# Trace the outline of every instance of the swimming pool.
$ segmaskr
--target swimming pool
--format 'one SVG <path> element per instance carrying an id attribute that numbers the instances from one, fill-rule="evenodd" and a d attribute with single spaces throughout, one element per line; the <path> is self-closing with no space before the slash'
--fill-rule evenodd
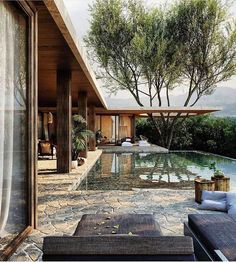
<path id="1" fill-rule="evenodd" d="M 132 188 L 161 188 L 184 189 L 194 189 L 194 179 L 198 176 L 209 179 L 213 172 L 210 168 L 210 165 L 215 162 L 217 169 L 221 169 L 225 174 L 231 178 L 231 190 L 236 191 L 236 160 L 211 154 L 199 152 L 172 152 L 168 154 L 154 153 L 103 153 L 100 158 L 79 186 L 78 190 L 132 190 Z"/>

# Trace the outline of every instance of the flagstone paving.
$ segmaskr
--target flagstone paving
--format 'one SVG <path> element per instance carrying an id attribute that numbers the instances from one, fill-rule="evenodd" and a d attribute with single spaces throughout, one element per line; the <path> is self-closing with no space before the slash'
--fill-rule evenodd
<path id="1" fill-rule="evenodd" d="M 194 190 L 146 189 L 134 189 L 131 191 L 112 190 L 114 191 L 75 191 L 75 183 L 73 186 L 69 183 L 67 175 L 55 175 L 49 174 L 39 176 L 39 195 L 38 204 L 39 224 L 37 230 L 34 230 L 31 234 L 11 258 L 11 261 L 38 261 L 42 260 L 42 249 L 43 237 L 50 235 L 72 235 L 78 222 L 81 218 L 83 214 L 88 213 L 94 214 L 103 213 L 109 214 L 114 213 L 145 213 L 154 214 L 156 220 L 160 225 L 164 235 L 183 235 L 183 222 L 187 220 L 188 213 L 205 213 L 197 209 L 197 205 L 194 201 Z M 76 173 L 69 176 L 75 181 Z M 96 157 L 94 155 L 94 162 Z"/>

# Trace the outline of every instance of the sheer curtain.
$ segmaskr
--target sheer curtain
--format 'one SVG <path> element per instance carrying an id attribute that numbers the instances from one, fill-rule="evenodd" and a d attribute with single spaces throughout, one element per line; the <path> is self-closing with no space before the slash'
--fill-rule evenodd
<path id="1" fill-rule="evenodd" d="M 7 223 L 9 212 L 11 197 L 12 180 L 13 170 L 13 141 L 14 119 L 14 88 L 16 80 L 14 66 L 15 55 L 16 47 L 15 49 L 16 37 L 16 23 L 14 15 L 8 10 L 8 6 L 4 2 L 0 2 L 0 73 L 0 237 L 5 236 L 5 227 Z"/>

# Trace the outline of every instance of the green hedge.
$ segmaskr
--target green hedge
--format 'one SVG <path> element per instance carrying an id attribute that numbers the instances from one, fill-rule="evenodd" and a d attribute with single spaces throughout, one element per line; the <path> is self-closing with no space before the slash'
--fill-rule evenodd
<path id="1" fill-rule="evenodd" d="M 236 120 L 232 118 L 225 118 L 215 117 L 208 115 L 204 115 L 206 116 L 192 117 L 187 119 L 182 126 L 175 130 L 175 136 L 172 142 L 171 149 L 174 150 L 200 150 L 210 152 L 236 158 Z M 136 126 L 136 132 L 137 136 L 141 135 L 141 134 L 149 138 L 149 141 L 155 144 L 160 144 L 159 138 L 156 134 L 156 132 L 151 123 L 148 119 L 138 119 Z"/>

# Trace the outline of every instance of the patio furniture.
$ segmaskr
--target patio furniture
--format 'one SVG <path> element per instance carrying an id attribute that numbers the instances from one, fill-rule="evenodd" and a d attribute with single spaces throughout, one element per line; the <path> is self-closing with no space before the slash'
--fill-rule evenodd
<path id="1" fill-rule="evenodd" d="M 146 140 L 140 140 L 138 143 L 139 146 L 150 146 L 150 142 L 149 144 Z"/>
<path id="2" fill-rule="evenodd" d="M 194 181 L 195 185 L 195 200 L 197 203 L 201 203 L 202 193 L 203 190 L 212 191 L 214 191 L 215 186 L 214 181 L 209 180 L 200 178 L 196 178 Z"/>
<path id="3" fill-rule="evenodd" d="M 122 142 L 121 146 L 126 147 L 132 147 L 134 145 L 130 142 Z"/>
<path id="4" fill-rule="evenodd" d="M 125 137 L 120 140 L 122 142 L 120 143 L 127 142 L 134 143 L 135 142 L 134 137 Z"/>
<path id="5" fill-rule="evenodd" d="M 139 136 L 141 140 L 145 140 L 148 141 L 148 138 L 142 135 Z"/>
<path id="6" fill-rule="evenodd" d="M 51 141 L 45 140 L 40 140 L 38 143 L 38 155 L 41 156 L 51 156 L 53 160 L 54 151 L 55 147 Z"/>
<path id="7" fill-rule="evenodd" d="M 118 214 L 112 215 L 96 214 L 98 215 L 90 214 L 86 214 L 82 216 L 82 217 L 75 231 L 74 235 L 81 236 L 89 236 L 96 235 L 100 233 L 104 235 L 112 234 L 112 231 L 115 230 L 117 234 L 122 234 L 126 235 L 131 232 L 134 234 L 141 236 L 161 236 L 162 234 L 161 230 L 158 223 L 154 219 L 153 215 L 147 214 Z M 119 228 L 113 227 L 119 225 Z"/>
<path id="8" fill-rule="evenodd" d="M 222 214 L 192 214 L 188 216 L 188 223 L 184 223 L 184 232 L 185 236 L 190 236 L 193 238 L 195 254 L 198 260 L 203 261 L 236 261 L 236 215 L 229 215 L 224 213 Z"/>
<path id="9" fill-rule="evenodd" d="M 194 260 L 193 245 L 191 237 L 181 236 L 163 236 L 159 226 L 152 215 L 146 214 L 121 214 L 117 215 L 84 215 L 78 225 L 73 236 L 69 237 L 45 237 L 43 245 L 43 261 L 56 260 L 84 260 L 82 261 L 91 260 L 95 261 L 98 260 L 117 260 L 115 261 L 130 260 L 138 261 L 150 260 L 157 261 L 170 260 L 185 261 Z"/>
<path id="10" fill-rule="evenodd" d="M 202 193 L 201 199 L 201 203 L 198 207 L 199 209 L 206 210 L 220 211 L 225 212 L 227 211 L 227 203 L 226 192 L 218 191 L 209 191 L 203 190 Z"/>

